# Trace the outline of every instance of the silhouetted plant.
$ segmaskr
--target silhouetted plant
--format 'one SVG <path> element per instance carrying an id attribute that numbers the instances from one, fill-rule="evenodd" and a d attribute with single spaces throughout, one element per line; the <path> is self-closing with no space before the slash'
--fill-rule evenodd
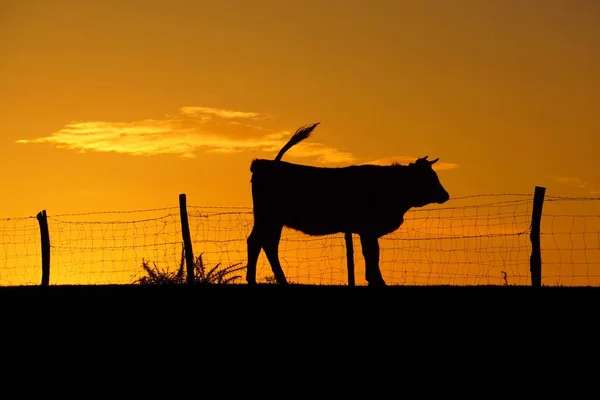
<path id="1" fill-rule="evenodd" d="M 167 270 L 159 269 L 156 263 L 152 262 L 152 267 L 149 261 L 142 259 L 142 263 L 141 266 L 147 275 L 141 277 L 134 281 L 134 283 L 143 285 L 152 284 L 158 285 L 171 284 L 177 284 L 184 283 L 183 270 L 179 269 L 175 272 Z"/>
<path id="2" fill-rule="evenodd" d="M 242 277 L 239 275 L 232 275 L 239 271 L 244 270 L 245 266 L 240 265 L 243 263 L 236 263 L 226 267 L 221 267 L 221 263 L 217 263 L 214 267 L 207 269 L 204 264 L 204 263 L 201 253 L 194 262 L 195 282 L 199 284 L 226 284 L 233 283 Z M 179 269 L 183 270 L 183 261 Z"/>
<path id="3" fill-rule="evenodd" d="M 246 268 L 239 262 L 223 268 L 220 262 L 213 267 L 208 269 L 205 265 L 202 253 L 194 261 L 194 275 L 196 284 L 228 284 L 233 283 L 241 278 L 241 276 L 233 274 Z M 159 269 L 156 263 L 152 262 L 152 267 L 149 262 L 143 259 L 141 266 L 147 275 L 140 277 L 133 283 L 145 285 L 152 284 L 156 285 L 175 284 L 187 284 L 187 278 L 185 273 L 185 251 L 183 248 L 181 258 L 177 271 L 170 271 L 167 269 Z"/>
<path id="4" fill-rule="evenodd" d="M 274 275 L 270 275 L 272 276 L 265 276 L 264 278 L 264 282 L 268 284 L 278 284 Z M 296 284 L 296 282 L 288 279 L 288 283 L 291 284 Z"/>
<path id="5" fill-rule="evenodd" d="M 508 281 L 507 272 L 503 271 L 501 271 L 501 273 L 503 277 L 504 284 L 502 285 L 507 286 L 509 285 Z"/>

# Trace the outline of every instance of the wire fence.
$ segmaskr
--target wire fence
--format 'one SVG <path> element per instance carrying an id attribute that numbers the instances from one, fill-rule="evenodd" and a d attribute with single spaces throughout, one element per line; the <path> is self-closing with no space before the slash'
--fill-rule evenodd
<path id="1" fill-rule="evenodd" d="M 380 269 L 388 285 L 530 285 L 530 235 L 533 195 L 514 193 L 510 194 L 486 194 L 454 198 L 444 205 L 411 209 L 406 215 L 404 224 L 395 232 L 380 239 Z M 155 209 L 48 215 L 51 250 L 50 284 L 128 284 L 145 275 L 141 262 L 149 262 L 164 271 L 174 271 L 180 264 L 182 253 L 182 239 L 179 206 Z M 542 265 L 542 284 L 548 286 L 600 286 L 600 198 L 545 196 L 541 227 Z M 253 226 L 252 208 L 187 206 L 194 255 L 202 254 L 205 264 L 226 266 L 246 263 L 246 239 Z M 280 259 L 288 280 L 294 283 L 328 285 L 348 285 L 346 250 L 343 234 L 312 237 L 284 227 L 280 247 Z M 0 286 L 39 285 L 41 277 L 42 263 L 39 227 L 35 217 L 0 218 Z M 359 238 L 354 234 L 356 285 L 365 285 L 364 267 Z M 273 275 L 265 256 L 261 253 L 257 270 L 257 280 L 265 282 Z M 243 275 L 238 282 L 245 283 Z"/>

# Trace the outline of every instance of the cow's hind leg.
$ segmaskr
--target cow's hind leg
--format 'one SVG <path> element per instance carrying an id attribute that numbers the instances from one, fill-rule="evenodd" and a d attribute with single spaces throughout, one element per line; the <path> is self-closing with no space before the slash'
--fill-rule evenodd
<path id="1" fill-rule="evenodd" d="M 288 284 L 287 280 L 284 273 L 279 260 L 278 249 L 283 226 L 269 226 L 269 228 L 264 230 L 265 236 L 264 234 L 263 248 L 270 264 L 276 280 L 278 284 Z"/>
<path id="2" fill-rule="evenodd" d="M 365 261 L 366 279 L 369 286 L 385 286 L 385 282 L 382 277 L 379 267 L 379 258 L 380 254 L 378 240 L 377 236 L 364 235 L 360 235 L 363 256 Z"/>
<path id="3" fill-rule="evenodd" d="M 258 258 L 263 244 L 263 230 L 261 229 L 261 225 L 255 222 L 253 229 L 247 239 L 247 265 L 246 280 L 248 284 L 256 284 L 256 270 Z"/>

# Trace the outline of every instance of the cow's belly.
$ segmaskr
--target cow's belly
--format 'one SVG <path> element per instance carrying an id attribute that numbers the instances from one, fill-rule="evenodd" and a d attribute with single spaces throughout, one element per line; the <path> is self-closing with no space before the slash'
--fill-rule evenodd
<path id="1" fill-rule="evenodd" d="M 339 213 L 330 213 L 328 214 L 296 215 L 287 215 L 282 221 L 284 226 L 300 231 L 307 234 L 317 236 L 357 230 L 356 223 L 354 223 L 350 220 L 339 215 Z"/>
<path id="2" fill-rule="evenodd" d="M 354 186 L 343 185 L 335 180 L 321 181 L 317 184 L 308 185 L 290 180 L 274 182 L 265 190 L 259 186 L 255 186 L 255 213 L 261 214 L 258 217 L 268 223 L 280 224 L 307 234 L 316 236 L 347 232 L 359 234 L 363 233 L 378 236 L 386 234 L 398 228 L 402 219 L 400 215 L 395 215 L 395 210 L 384 210 L 368 191 L 360 190 Z"/>

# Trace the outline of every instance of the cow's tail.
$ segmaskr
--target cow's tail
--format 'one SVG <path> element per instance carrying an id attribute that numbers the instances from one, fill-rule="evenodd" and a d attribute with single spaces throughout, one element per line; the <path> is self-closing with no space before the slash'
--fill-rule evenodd
<path id="1" fill-rule="evenodd" d="M 319 122 L 311 124 L 313 125 L 308 125 L 300 127 L 290 139 L 281 149 L 275 158 L 275 161 L 280 161 L 283 156 L 285 152 L 295 145 L 304 140 L 308 138 L 317 125 L 319 125 Z"/>

